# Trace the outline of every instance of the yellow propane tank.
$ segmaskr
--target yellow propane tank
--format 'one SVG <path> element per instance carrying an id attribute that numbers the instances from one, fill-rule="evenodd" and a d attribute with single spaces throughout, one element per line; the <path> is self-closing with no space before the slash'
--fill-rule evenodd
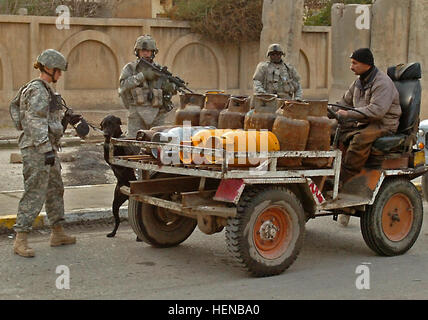
<path id="1" fill-rule="evenodd" d="M 204 145 L 205 148 L 212 148 L 224 150 L 231 152 L 255 152 L 259 153 L 280 151 L 280 145 L 276 135 L 269 131 L 258 131 L 252 130 L 248 131 L 236 130 L 231 130 L 233 131 L 227 132 L 220 136 L 213 136 L 207 139 L 206 143 Z M 228 164 L 231 166 L 258 166 L 261 160 L 260 157 L 252 158 L 234 158 L 232 162 Z M 207 155 L 205 157 L 207 164 L 220 164 L 223 158 L 222 155 Z"/>
<path id="2" fill-rule="evenodd" d="M 209 129 L 203 130 L 198 132 L 191 137 L 191 141 L 185 141 L 181 144 L 188 146 L 203 147 L 208 147 L 207 142 L 211 137 L 219 137 L 226 133 L 233 131 L 235 131 L 231 129 Z M 181 161 L 185 164 L 190 164 L 194 162 L 192 158 L 193 155 L 189 152 L 183 151 L 185 152 L 180 152 L 180 157 Z M 209 148 L 214 148 L 214 146 L 210 146 Z"/>

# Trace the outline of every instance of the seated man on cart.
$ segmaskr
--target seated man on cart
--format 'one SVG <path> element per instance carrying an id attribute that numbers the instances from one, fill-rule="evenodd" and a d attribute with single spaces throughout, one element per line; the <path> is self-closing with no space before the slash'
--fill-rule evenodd
<path id="1" fill-rule="evenodd" d="M 342 184 L 350 180 L 351 178 L 360 173 L 369 158 L 373 143 L 379 138 L 396 133 L 399 126 L 400 117 L 402 113 L 400 105 L 399 94 L 393 82 L 390 77 L 375 66 L 372 52 L 367 48 L 357 49 L 350 57 L 351 61 L 350 69 L 359 77 L 350 87 L 338 104 L 353 108 L 357 111 L 349 110 L 342 110 L 332 106 L 333 111 L 336 112 L 336 116 L 343 124 L 339 139 L 340 148 L 344 151 L 344 158 L 342 166 L 340 179 Z"/>

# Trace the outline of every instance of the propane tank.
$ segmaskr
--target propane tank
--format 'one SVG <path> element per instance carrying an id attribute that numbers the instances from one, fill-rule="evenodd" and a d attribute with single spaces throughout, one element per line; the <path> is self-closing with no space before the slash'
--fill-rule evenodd
<path id="1" fill-rule="evenodd" d="M 308 116 L 317 117 L 327 117 L 328 113 L 327 108 L 328 110 L 328 100 L 306 100 L 308 101 L 304 101 L 309 104 L 309 111 Z"/>
<path id="2" fill-rule="evenodd" d="M 212 126 L 217 128 L 218 126 L 219 115 L 221 111 L 225 109 L 230 96 L 229 94 L 225 94 L 221 91 L 207 91 L 205 95 L 206 96 L 204 108 L 201 110 L 200 117 L 200 122 L 199 122 L 201 126 Z"/>
<path id="3" fill-rule="evenodd" d="M 281 151 L 303 151 L 305 150 L 309 134 L 310 126 L 309 122 L 306 120 L 308 112 L 308 104 L 292 101 L 283 100 L 282 105 L 277 112 L 277 117 L 274 123 L 272 132 L 277 136 L 281 147 Z M 302 166 L 302 162 L 301 158 L 279 158 L 277 165 L 280 167 L 298 167 Z"/>
<path id="4" fill-rule="evenodd" d="M 310 131 L 307 144 L 306 151 L 329 151 L 331 143 L 331 133 L 334 121 L 326 117 L 307 117 L 310 124 Z M 309 158 L 303 160 L 303 165 L 306 166 L 319 168 L 326 167 L 329 161 L 328 158 Z"/>
<path id="5" fill-rule="evenodd" d="M 244 122 L 244 129 L 247 130 L 253 129 L 258 130 L 267 130 L 272 131 L 273 124 L 275 120 L 277 107 L 276 95 L 266 94 L 260 94 L 252 96 L 251 106 L 251 110 L 246 114 Z"/>
<path id="6" fill-rule="evenodd" d="M 180 108 L 176 111 L 175 120 L 175 125 L 182 125 L 186 122 L 190 122 L 192 126 L 199 126 L 201 110 L 204 104 L 205 96 L 201 94 L 191 93 L 180 94 Z"/>
<path id="7" fill-rule="evenodd" d="M 184 141 L 186 145 L 210 149 L 216 149 L 216 145 L 211 143 L 215 141 L 210 138 L 215 137 L 220 137 L 224 134 L 233 131 L 235 131 L 231 129 L 207 129 L 195 131 L 191 137 L 190 142 Z M 180 158 L 183 163 L 188 164 L 193 163 L 202 164 L 213 163 L 205 160 L 211 158 L 210 155 L 206 155 L 202 154 L 193 155 L 189 152 L 183 151 L 185 152 L 180 152 Z M 198 157 L 198 160 L 195 161 L 194 157 Z"/>
<path id="8" fill-rule="evenodd" d="M 198 126 L 194 127 L 190 126 L 181 126 L 154 133 L 152 138 L 152 142 L 161 143 L 169 143 L 175 145 L 179 145 L 186 141 L 191 141 L 191 137 L 198 132 L 203 130 L 212 129 L 216 129 L 213 127 L 204 127 Z M 151 151 L 152 155 L 157 159 L 167 156 L 171 158 L 175 154 L 179 155 L 179 151 L 175 150 L 169 151 L 162 155 L 159 154 L 158 148 L 152 148 Z"/>
<path id="9" fill-rule="evenodd" d="M 261 131 L 252 130 L 248 131 L 238 130 L 232 130 L 220 136 L 213 136 L 207 139 L 204 147 L 226 150 L 228 152 L 255 152 L 260 153 L 263 158 L 262 153 L 272 152 L 280 150 L 280 145 L 276 136 L 271 132 L 265 130 Z M 229 162 L 229 166 L 242 166 L 246 167 L 257 166 L 260 164 L 261 157 L 254 158 L 250 158 L 235 158 Z M 221 163 L 223 156 L 215 154 L 215 157 L 211 156 L 206 157 L 208 163 Z"/>
<path id="10" fill-rule="evenodd" d="M 328 118 L 327 116 L 328 100 L 308 100 L 309 107 L 308 120 L 310 124 L 310 131 L 306 148 L 307 151 L 329 151 L 331 143 L 331 132 L 335 121 Z M 310 158 L 306 159 L 303 159 L 303 166 L 318 168 L 326 167 L 329 161 L 327 158 Z"/>
<path id="11" fill-rule="evenodd" d="M 244 127 L 245 114 L 249 111 L 250 107 L 249 100 L 249 96 L 231 96 L 228 102 L 226 109 L 220 112 L 218 125 L 219 129 L 243 129 Z"/>

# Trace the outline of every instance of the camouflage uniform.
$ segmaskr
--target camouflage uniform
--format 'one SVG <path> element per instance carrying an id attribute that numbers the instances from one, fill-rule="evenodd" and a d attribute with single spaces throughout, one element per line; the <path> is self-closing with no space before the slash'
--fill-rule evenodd
<path id="1" fill-rule="evenodd" d="M 21 150 L 23 161 L 24 193 L 19 203 L 16 223 L 14 227 L 16 232 L 29 232 L 35 219 L 40 212 L 44 204 L 49 221 L 52 226 L 60 224 L 64 219 L 64 202 L 63 198 L 64 188 L 61 176 L 61 167 L 57 152 L 60 146 L 60 139 L 64 133 L 62 124 L 63 112 L 52 100 L 53 91 L 49 84 L 40 78 L 30 82 L 23 87 L 20 97 L 20 117 L 23 131 L 19 138 L 19 146 Z M 38 59 L 44 66 L 50 67 L 50 63 L 64 71 L 68 68 L 64 56 L 53 50 L 47 50 L 40 55 Z M 54 165 L 45 165 L 45 154 L 53 150 L 55 157 Z"/>
<path id="2" fill-rule="evenodd" d="M 121 97 L 124 105 L 128 110 L 128 132 L 127 136 L 131 138 L 135 138 L 138 130 L 142 129 L 146 129 L 163 124 L 166 116 L 166 111 L 162 105 L 162 93 L 160 89 L 151 89 L 152 83 L 147 79 L 145 77 L 142 71 L 137 71 L 138 61 L 127 63 L 122 72 L 120 78 L 120 83 L 119 94 Z M 150 102 L 148 98 L 150 91 L 153 91 L 153 98 Z"/>
<path id="3" fill-rule="evenodd" d="M 44 204 L 49 221 L 51 225 L 58 224 L 64 220 L 64 203 L 63 198 L 64 188 L 61 176 L 61 168 L 59 159 L 57 154 L 60 144 L 60 139 L 63 133 L 63 128 L 61 121 L 63 114 L 61 110 L 50 110 L 50 95 L 48 91 L 49 85 L 47 82 L 34 81 L 27 86 L 23 91 L 21 97 L 20 107 L 23 113 L 22 124 L 24 130 L 19 139 L 19 146 L 21 150 L 23 161 L 24 193 L 19 203 L 18 209 L 17 220 L 14 228 L 16 232 L 26 232 L 30 231 L 34 221 L 40 212 Z M 55 153 L 55 162 L 53 166 L 45 165 L 45 153 L 53 150 Z"/>
<path id="4" fill-rule="evenodd" d="M 257 67 L 253 79 L 254 94 L 275 94 L 284 99 L 293 100 L 301 100 L 303 93 L 300 83 L 300 77 L 296 69 L 292 66 L 282 61 L 279 63 L 275 63 L 271 61 L 261 62 Z M 273 43 L 268 50 L 267 57 L 269 57 L 271 53 L 275 51 L 280 52 L 283 56 L 283 51 L 279 45 Z"/>
<path id="5" fill-rule="evenodd" d="M 120 78 L 119 94 L 122 100 L 124 105 L 128 110 L 128 131 L 127 136 L 130 138 L 135 138 L 138 130 L 143 129 L 147 129 L 164 124 L 167 112 L 163 106 L 165 102 L 164 99 L 164 93 L 162 89 L 162 84 L 159 80 L 158 76 L 152 71 L 150 67 L 139 64 L 139 60 L 128 63 L 123 69 Z M 138 49 L 148 49 L 154 52 L 153 56 L 158 51 L 155 43 L 151 36 L 145 35 L 138 38 L 134 50 L 136 55 L 138 55 Z"/>

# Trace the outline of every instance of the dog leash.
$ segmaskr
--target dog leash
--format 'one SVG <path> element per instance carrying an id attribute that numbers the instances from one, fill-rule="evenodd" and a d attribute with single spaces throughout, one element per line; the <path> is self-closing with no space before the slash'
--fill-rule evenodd
<path id="1" fill-rule="evenodd" d="M 103 130 L 102 130 L 99 128 L 95 126 L 88 122 L 87 123 L 93 130 L 98 132 L 100 133 L 104 133 Z"/>

